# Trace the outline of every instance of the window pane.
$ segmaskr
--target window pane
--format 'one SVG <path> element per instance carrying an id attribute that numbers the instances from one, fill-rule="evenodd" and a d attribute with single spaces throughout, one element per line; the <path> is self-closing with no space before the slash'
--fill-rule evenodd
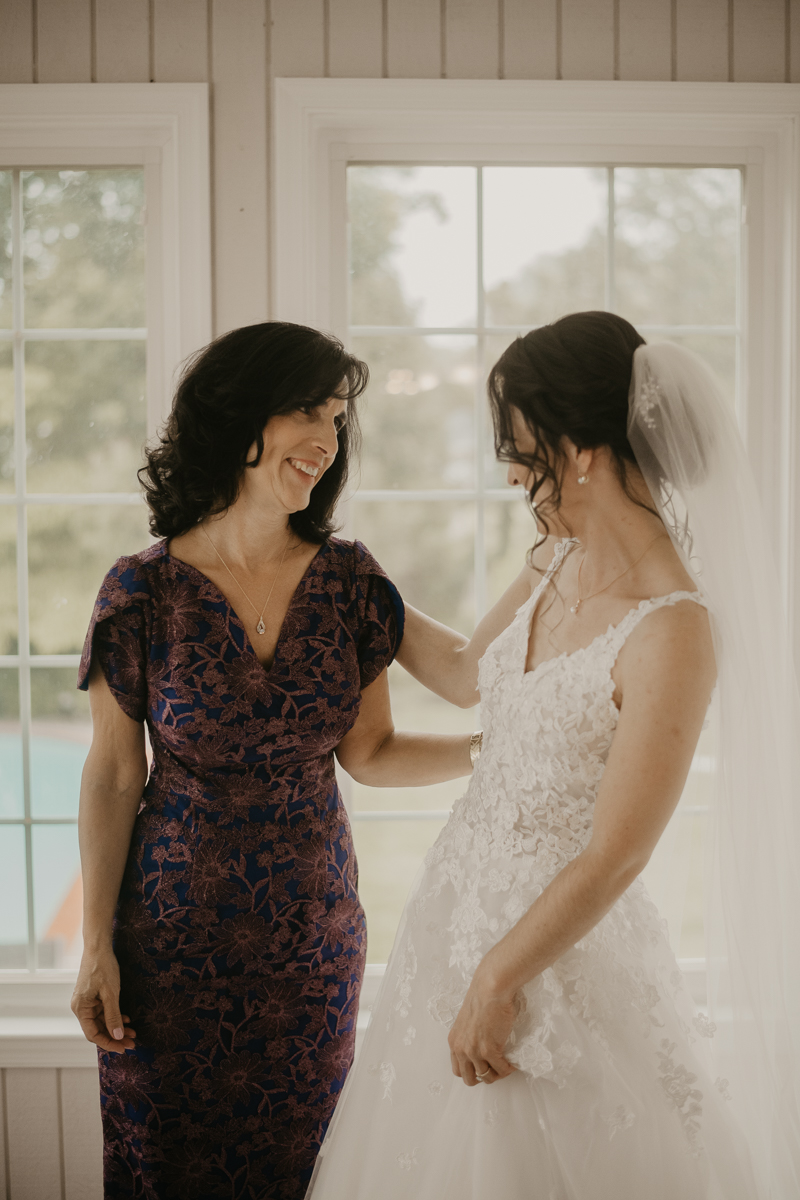
<path id="1" fill-rule="evenodd" d="M 79 965 L 82 943 L 81 929 L 82 911 L 82 893 L 77 825 L 33 825 L 34 904 L 36 931 L 40 968 L 73 968 Z"/>
<path id="2" fill-rule="evenodd" d="M 616 282 L 618 311 L 635 324 L 731 324 L 735 322 L 739 240 L 741 175 L 738 169 L 657 167 L 653 168 L 618 168 L 615 172 L 616 220 Z"/>
<path id="3" fill-rule="evenodd" d="M 396 585 L 406 601 L 438 620 L 466 633 L 471 633 L 474 626 L 474 506 L 470 503 L 454 501 L 420 502 L 360 502 L 356 500 L 352 503 L 353 516 L 352 525 L 353 535 L 367 545 Z"/>
<path id="4" fill-rule="evenodd" d="M 143 219 L 144 175 L 142 168 L 104 168 L 81 170 L 42 170 L 22 172 L 24 239 L 25 322 L 27 328 L 140 327 L 145 325 L 144 231 Z"/>
<path id="5" fill-rule="evenodd" d="M 136 471 L 142 463 L 142 447 L 146 437 L 145 372 L 145 342 L 81 341 L 77 342 L 31 342 L 26 345 L 27 434 L 29 448 L 28 491 L 35 492 L 138 491 Z"/>
<path id="6" fill-rule="evenodd" d="M 9 493 L 14 492 L 15 482 L 14 445 L 14 398 L 13 355 L 11 343 L 0 343 L 0 492 Z"/>
<path id="7" fill-rule="evenodd" d="M 0 818 L 24 817 L 24 805 L 21 738 L 19 716 L 19 676 L 17 668 L 0 668 Z M 0 840 L 4 839 L 8 830 L 4 827 L 0 832 Z"/>
<path id="8" fill-rule="evenodd" d="M 483 174 L 484 246 L 484 277 L 486 293 L 486 319 L 489 324 L 534 325 L 549 322 L 569 312 L 604 308 L 607 206 L 607 174 L 604 169 L 563 167 L 484 167 Z"/>
<path id="9" fill-rule="evenodd" d="M 356 339 L 352 350 L 370 366 L 370 386 L 359 411 L 364 435 L 360 486 L 367 488 L 433 488 L 474 486 L 474 397 L 476 377 L 475 339 L 471 337 L 409 337 Z"/>
<path id="10" fill-rule="evenodd" d="M 147 511 L 144 505 L 128 506 L 58 506 L 42 505 L 29 508 L 30 614 L 31 652 L 40 654 L 77 653 L 81 651 L 96 596 L 103 578 L 118 557 L 144 549 L 151 543 L 147 528 Z"/>
<path id="11" fill-rule="evenodd" d="M 4 504 L 0 509 L 0 654 L 16 654 L 18 650 L 16 544 L 16 508 Z"/>
<path id="12" fill-rule="evenodd" d="M 0 969 L 23 968 L 26 964 L 27 928 L 26 901 L 25 842 L 23 826 L 4 826 L 0 839 Z"/>
<path id="13" fill-rule="evenodd" d="M 432 820 L 374 821 L 354 820 L 353 833 L 359 868 L 359 894 L 367 916 L 368 940 L 367 961 L 375 963 L 386 963 L 409 890 L 428 850 L 434 842 L 444 823 Z"/>
<path id="14" fill-rule="evenodd" d="M 11 241 L 12 219 L 12 173 L 8 171 L 0 171 L 0 328 L 10 329 L 13 321 L 12 308 L 12 281 L 11 270 L 12 264 Z"/>
<path id="15" fill-rule="evenodd" d="M 476 316 L 477 231 L 476 169 L 471 167 L 361 167 L 348 169 L 348 200 L 351 236 L 350 266 L 351 290 L 351 322 L 357 325 L 380 325 L 451 326 L 475 324 Z"/>
<path id="16" fill-rule="evenodd" d="M 519 574 L 525 565 L 526 557 L 538 539 L 536 525 L 521 488 L 518 495 L 512 500 L 487 500 L 485 514 L 485 536 L 487 563 L 487 597 L 489 608 L 495 603 Z"/>
<path id="17" fill-rule="evenodd" d="M 31 784 L 32 816 L 37 817 L 77 817 L 81 773 L 91 739 L 92 727 L 87 694 L 76 689 L 76 670 L 72 668 L 37 668 L 31 671 L 32 730 L 31 745 Z"/>

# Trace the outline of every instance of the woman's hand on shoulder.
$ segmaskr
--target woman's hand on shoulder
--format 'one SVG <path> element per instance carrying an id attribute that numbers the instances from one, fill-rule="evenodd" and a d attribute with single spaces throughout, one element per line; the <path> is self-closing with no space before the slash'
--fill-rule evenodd
<path id="1" fill-rule="evenodd" d="M 120 1012 L 120 975 L 118 963 L 112 949 L 97 952 L 84 951 L 79 972 L 71 1002 L 71 1008 L 79 1022 L 87 1040 L 97 1045 L 102 1051 L 118 1053 L 134 1048 L 136 1033 L 131 1027 L 129 1017 Z"/>

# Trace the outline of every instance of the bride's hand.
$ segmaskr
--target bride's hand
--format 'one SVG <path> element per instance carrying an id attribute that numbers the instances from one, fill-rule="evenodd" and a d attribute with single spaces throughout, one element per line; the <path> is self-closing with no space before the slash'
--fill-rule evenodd
<path id="1" fill-rule="evenodd" d="M 513 999 L 498 996 L 481 978 L 477 971 L 448 1037 L 453 1073 L 463 1079 L 467 1086 L 473 1086 L 480 1082 L 491 1083 L 508 1076 L 516 1068 L 504 1057 L 503 1050 L 510 1034 L 516 1015 L 516 1009 Z"/>

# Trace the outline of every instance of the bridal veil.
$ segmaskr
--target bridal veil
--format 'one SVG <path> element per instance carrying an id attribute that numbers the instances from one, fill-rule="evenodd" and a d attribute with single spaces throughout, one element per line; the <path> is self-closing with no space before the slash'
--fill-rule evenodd
<path id="1" fill-rule="evenodd" d="M 718 746 L 705 882 L 709 1014 L 716 1027 L 714 1047 L 718 1072 L 729 1084 L 731 1104 L 750 1145 L 760 1200 L 791 1200 L 800 1195 L 800 717 L 800 708 L 780 585 L 753 475 L 731 410 L 704 364 L 686 349 L 667 343 L 641 346 L 635 351 L 629 410 L 629 439 L 655 504 L 685 564 L 709 603 L 717 662 Z"/>

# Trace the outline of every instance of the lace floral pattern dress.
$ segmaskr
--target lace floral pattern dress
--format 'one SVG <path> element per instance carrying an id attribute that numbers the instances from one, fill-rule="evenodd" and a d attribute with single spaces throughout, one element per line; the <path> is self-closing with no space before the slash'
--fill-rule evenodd
<path id="1" fill-rule="evenodd" d="M 469 786 L 430 852 L 410 896 L 363 1045 L 320 1154 L 308 1200 L 487 1200 L 744 1200 L 754 1194 L 725 1103 L 726 1082 L 712 1077 L 707 1048 L 715 1027 L 693 1008 L 661 919 L 638 879 L 591 932 L 521 991 L 519 1012 L 505 1053 L 519 1069 L 494 1085 L 468 1088 L 451 1071 L 447 1036 L 481 957 L 516 923 L 559 871 L 582 851 L 591 836 L 593 807 L 618 718 L 611 672 L 625 638 L 655 609 L 683 601 L 703 602 L 699 594 L 680 592 L 644 602 L 584 649 L 550 659 L 525 673 L 529 627 L 539 595 L 572 543 L 562 542 L 540 587 L 486 652 L 479 667 L 484 746 Z"/>
<path id="2" fill-rule="evenodd" d="M 352 1061 L 358 1000 L 365 959 L 365 925 L 349 823 L 336 786 L 333 751 L 358 715 L 361 692 L 390 662 L 402 636 L 403 608 L 399 595 L 363 545 L 331 539 L 321 547 L 294 593 L 269 670 L 261 665 L 236 614 L 207 577 L 168 554 L 164 542 L 116 563 L 101 586 L 83 654 L 79 685 L 87 688 L 91 661 L 97 659 L 122 710 L 149 730 L 154 759 L 133 834 L 118 905 L 114 943 L 122 975 L 122 1008 L 137 1030 L 137 1048 L 120 1055 L 99 1054 L 107 1197 L 190 1200 L 301 1200 L 320 1144 Z"/>

